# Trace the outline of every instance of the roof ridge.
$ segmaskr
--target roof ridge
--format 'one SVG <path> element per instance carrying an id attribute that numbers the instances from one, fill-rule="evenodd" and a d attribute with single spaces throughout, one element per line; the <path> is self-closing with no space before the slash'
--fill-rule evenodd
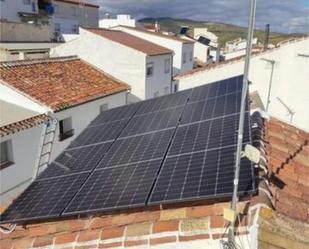
<path id="1" fill-rule="evenodd" d="M 78 56 L 73 55 L 75 56 L 64 56 L 58 57 L 42 58 L 34 59 L 20 60 L 8 61 L 0 62 L 0 68 L 15 66 L 24 65 L 29 65 L 41 63 L 58 62 L 68 61 L 72 60 L 76 60 L 76 59 L 80 60 L 80 58 L 78 58 Z"/>

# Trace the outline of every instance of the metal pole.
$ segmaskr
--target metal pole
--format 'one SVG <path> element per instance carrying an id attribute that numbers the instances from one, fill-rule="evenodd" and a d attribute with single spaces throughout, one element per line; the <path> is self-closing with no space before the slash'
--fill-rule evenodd
<path id="1" fill-rule="evenodd" d="M 271 70 L 270 80 L 269 85 L 268 94 L 266 106 L 266 112 L 268 111 L 270 102 L 271 88 L 272 86 L 273 74 L 275 61 L 270 61 L 272 67 Z"/>
<path id="2" fill-rule="evenodd" d="M 254 30 L 255 17 L 256 5 L 256 0 L 251 0 L 251 4 L 250 11 L 248 31 L 246 51 L 244 70 L 243 85 L 242 89 L 241 106 L 239 124 L 238 134 L 237 149 L 236 160 L 235 164 L 234 185 L 232 200 L 231 205 L 231 209 L 236 212 L 236 208 L 238 199 L 237 193 L 238 191 L 239 173 L 240 169 L 241 153 L 242 149 L 243 131 L 245 114 L 246 98 L 248 86 L 248 78 L 249 68 L 251 53 L 252 42 Z M 235 221 L 233 221 L 229 228 L 228 241 L 231 245 L 235 243 L 235 234 L 234 236 L 235 228 Z"/>

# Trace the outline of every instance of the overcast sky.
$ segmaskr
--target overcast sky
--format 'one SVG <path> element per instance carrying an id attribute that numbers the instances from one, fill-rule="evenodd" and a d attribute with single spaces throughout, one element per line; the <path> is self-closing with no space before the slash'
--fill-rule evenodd
<path id="1" fill-rule="evenodd" d="M 145 17 L 162 17 L 185 18 L 204 21 L 214 21 L 234 24 L 243 26 L 247 26 L 247 19 L 250 0 L 86 0 L 86 1 L 100 4 L 101 17 L 104 13 L 119 14 L 130 14 L 137 19 Z M 266 23 L 270 23 L 272 31 L 277 31 L 289 33 L 294 32 L 308 32 L 309 28 L 309 0 L 257 0 L 256 27 L 263 29 Z"/>

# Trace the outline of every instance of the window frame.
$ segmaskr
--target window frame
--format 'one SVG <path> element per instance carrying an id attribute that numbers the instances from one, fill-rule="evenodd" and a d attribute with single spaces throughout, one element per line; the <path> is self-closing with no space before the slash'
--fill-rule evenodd
<path id="1" fill-rule="evenodd" d="M 13 140 L 10 139 L 0 142 L 0 151 L 2 155 L 2 146 L 6 146 L 4 148 L 6 155 L 6 160 L 1 162 L 0 160 L 0 170 L 2 170 L 14 164 L 15 164 L 13 154 L 13 150 L 12 141 Z M 0 159 L 1 161 L 1 157 Z"/>
<path id="2" fill-rule="evenodd" d="M 154 62 L 147 62 L 146 67 L 146 77 L 149 78 L 153 76 L 154 72 Z M 151 69 L 151 73 L 149 75 L 148 73 L 148 69 Z"/>
<path id="3" fill-rule="evenodd" d="M 72 117 L 68 117 L 59 121 L 59 141 L 63 141 L 73 136 L 74 136 L 73 122 Z M 68 125 L 66 122 L 69 122 L 69 124 L 70 129 L 64 130 L 65 126 Z"/>

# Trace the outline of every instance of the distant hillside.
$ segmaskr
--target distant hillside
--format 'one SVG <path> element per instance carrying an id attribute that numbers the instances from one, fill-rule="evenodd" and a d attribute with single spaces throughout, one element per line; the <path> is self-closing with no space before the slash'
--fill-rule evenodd
<path id="1" fill-rule="evenodd" d="M 161 30 L 166 31 L 171 31 L 177 33 L 179 32 L 181 26 L 189 26 L 189 34 L 192 35 L 194 27 L 207 27 L 209 31 L 215 33 L 219 38 L 219 43 L 221 47 L 228 41 L 235 39 L 239 37 L 246 38 L 247 36 L 247 28 L 242 27 L 223 23 L 217 23 L 205 21 L 196 21 L 188 19 L 180 19 L 166 18 L 145 18 L 138 21 L 144 23 L 155 23 L 157 20 L 160 24 Z M 275 44 L 281 41 L 295 37 L 302 36 L 304 34 L 287 34 L 274 32 L 270 32 L 270 42 Z M 259 38 L 259 42 L 264 42 L 264 30 L 256 30 L 254 36 Z"/>

